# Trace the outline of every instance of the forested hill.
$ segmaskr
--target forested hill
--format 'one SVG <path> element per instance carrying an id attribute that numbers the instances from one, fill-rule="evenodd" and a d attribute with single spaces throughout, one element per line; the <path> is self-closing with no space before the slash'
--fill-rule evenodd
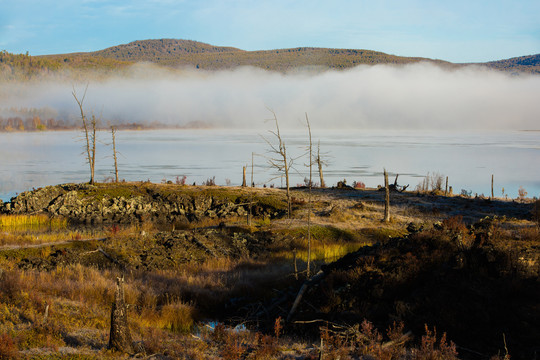
<path id="1" fill-rule="evenodd" d="M 88 78 L 90 76 L 101 76 L 124 69 L 129 65 L 139 62 L 147 62 L 175 68 L 186 67 L 210 70 L 232 69 L 241 66 L 253 66 L 268 70 L 284 72 L 300 69 L 311 69 L 319 72 L 328 69 L 345 69 L 360 65 L 392 64 L 399 65 L 421 62 L 428 62 L 449 68 L 455 68 L 471 64 L 456 64 L 439 60 L 416 57 L 403 57 L 370 50 L 352 49 L 338 49 L 303 47 L 287 49 L 247 51 L 231 47 L 221 47 L 190 40 L 160 39 L 158 40 L 141 40 L 93 52 L 37 56 L 11 54 L 5 51 L 0 52 L 0 80 L 26 80 L 45 74 L 67 73 L 72 77 Z M 474 64 L 478 66 L 485 66 L 493 69 L 515 73 L 527 73 L 540 74 L 540 54 L 491 62 Z"/>
<path id="2" fill-rule="evenodd" d="M 533 73 L 540 74 L 540 54 L 535 54 L 537 55 L 532 55 L 512 58 L 503 60 L 485 63 L 485 65 L 491 68 L 518 73 Z"/>
<path id="3" fill-rule="evenodd" d="M 124 45 L 120 45 L 88 54 L 90 56 L 98 56 L 114 60 L 145 61 L 168 66 L 191 66 L 202 69 L 213 70 L 229 69 L 241 66 L 252 66 L 275 71 L 287 71 L 298 68 L 344 69 L 363 64 L 369 65 L 380 64 L 404 64 L 422 61 L 428 61 L 443 64 L 451 64 L 445 62 L 422 58 L 400 57 L 370 50 L 336 49 L 305 47 L 286 49 L 251 51 L 246 51 L 230 47 L 219 47 L 199 42 L 186 40 L 162 39 L 137 41 Z"/>
<path id="4" fill-rule="evenodd" d="M 161 39 L 157 40 L 146 40 L 136 41 L 126 44 L 116 46 L 90 53 L 88 55 L 120 60 L 138 62 L 143 61 L 157 63 L 168 63 L 172 64 L 176 62 L 182 63 L 188 60 L 188 64 L 191 56 L 199 54 L 204 54 L 214 56 L 225 53 L 241 54 L 246 51 L 230 47 L 221 47 L 190 40 L 168 39 Z"/>

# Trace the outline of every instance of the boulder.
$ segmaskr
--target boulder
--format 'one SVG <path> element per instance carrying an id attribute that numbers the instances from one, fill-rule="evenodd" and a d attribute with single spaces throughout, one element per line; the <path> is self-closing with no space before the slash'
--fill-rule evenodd
<path id="1" fill-rule="evenodd" d="M 17 214 L 37 212 L 45 210 L 56 198 L 65 192 L 60 186 L 48 186 L 36 190 L 24 192 L 20 194 L 16 197 L 11 199 L 11 204 L 9 208 L 9 212 Z"/>

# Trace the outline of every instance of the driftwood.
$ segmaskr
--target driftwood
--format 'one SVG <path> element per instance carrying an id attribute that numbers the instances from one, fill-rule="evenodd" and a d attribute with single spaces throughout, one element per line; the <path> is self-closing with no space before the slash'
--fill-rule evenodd
<path id="1" fill-rule="evenodd" d="M 397 184 L 399 174 L 396 174 L 396 176 L 393 184 L 389 184 L 389 187 L 390 191 L 402 192 L 406 190 L 409 186 L 409 184 L 405 185 L 406 186 L 401 186 Z"/>
<path id="2" fill-rule="evenodd" d="M 398 185 L 397 181 L 398 181 L 399 174 L 396 174 L 396 176 L 393 184 L 389 184 L 389 190 L 392 192 L 398 192 L 400 193 L 405 191 L 409 186 L 409 184 L 408 184 L 404 186 Z M 378 191 L 385 191 L 385 187 L 379 187 Z"/>
<path id="3" fill-rule="evenodd" d="M 102 254 L 109 260 L 120 267 L 122 269 L 126 268 L 116 259 L 107 253 L 100 247 L 96 250 L 98 251 Z"/>
<path id="4" fill-rule="evenodd" d="M 338 181 L 336 188 L 339 189 L 345 189 L 350 190 L 354 189 L 354 188 L 346 184 L 346 180 L 345 179 L 342 181 Z"/>
<path id="5" fill-rule="evenodd" d="M 321 281 L 326 275 L 326 273 L 322 270 L 320 270 L 317 274 L 312 277 L 304 282 L 298 293 L 291 309 L 286 320 L 288 323 L 294 314 L 301 300 L 303 295 L 307 290 L 309 287 Z"/>
<path id="6" fill-rule="evenodd" d="M 348 254 L 334 262 L 321 266 L 321 270 L 316 274 L 312 277 L 304 282 L 300 289 L 290 310 L 286 320 L 288 322 L 290 322 L 300 303 L 304 294 L 308 289 L 310 287 L 320 282 L 329 274 L 333 271 L 337 269 L 346 269 L 355 266 L 357 259 L 365 255 L 365 250 L 366 249 L 362 248 L 357 251 Z"/>

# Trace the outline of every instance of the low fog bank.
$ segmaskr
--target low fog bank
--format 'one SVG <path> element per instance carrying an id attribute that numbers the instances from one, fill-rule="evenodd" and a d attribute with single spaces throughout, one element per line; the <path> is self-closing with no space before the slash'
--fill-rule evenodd
<path id="1" fill-rule="evenodd" d="M 501 72 L 474 67 L 446 70 L 430 64 L 417 64 L 400 67 L 384 66 L 363 66 L 343 71 L 328 71 L 315 74 L 306 72 L 285 75 L 253 68 L 241 68 L 230 71 L 209 72 L 194 70 L 168 70 L 148 65 L 140 64 L 131 68 L 126 75 L 90 81 L 84 105 L 87 114 L 93 113 L 112 123 L 160 123 L 183 126 L 195 122 L 202 122 L 214 127 L 269 128 L 263 121 L 271 116 L 268 107 L 275 112 L 282 127 L 304 127 L 304 112 L 309 114 L 312 127 L 323 128 L 393 129 L 506 130 L 538 129 L 540 77 L 531 75 L 513 76 Z M 66 121 L 77 121 L 78 107 L 71 94 L 73 86 L 81 97 L 87 84 L 64 79 L 0 84 L 0 117 L 13 116 L 13 109 L 43 109 Z"/>

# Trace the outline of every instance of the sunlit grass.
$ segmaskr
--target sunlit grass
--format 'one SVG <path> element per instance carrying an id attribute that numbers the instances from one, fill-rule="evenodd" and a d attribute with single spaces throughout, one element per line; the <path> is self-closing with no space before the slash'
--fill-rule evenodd
<path id="1" fill-rule="evenodd" d="M 50 231 L 47 229 L 40 229 L 38 228 L 30 229 L 26 227 L 20 227 L 16 230 L 11 230 L 8 232 L 0 232 L 0 246 L 35 246 L 39 245 L 61 243 L 71 241 L 105 237 L 106 233 L 104 231 L 96 232 L 97 231 L 88 232 L 77 230 L 71 230 L 65 229 L 64 231 L 58 230 L 54 231 Z"/>
<path id="2" fill-rule="evenodd" d="M 326 263 L 334 261 L 349 253 L 356 251 L 362 247 L 370 245 L 372 244 L 369 242 L 343 243 L 336 243 L 326 244 L 319 242 L 312 242 L 311 249 L 311 260 Z M 296 255 L 291 251 L 282 251 L 274 254 L 275 257 L 281 257 L 291 261 L 295 258 L 300 261 L 307 261 L 308 257 L 307 244 L 306 247 L 296 251 Z"/>
<path id="3" fill-rule="evenodd" d="M 52 218 L 44 214 L 40 214 L 38 215 L 0 215 L 0 227 L 5 230 L 17 229 L 25 227 L 26 228 L 30 228 L 47 227 L 52 230 L 55 229 L 62 229 L 66 228 L 68 223 L 67 220 L 68 219 L 56 217 Z"/>

